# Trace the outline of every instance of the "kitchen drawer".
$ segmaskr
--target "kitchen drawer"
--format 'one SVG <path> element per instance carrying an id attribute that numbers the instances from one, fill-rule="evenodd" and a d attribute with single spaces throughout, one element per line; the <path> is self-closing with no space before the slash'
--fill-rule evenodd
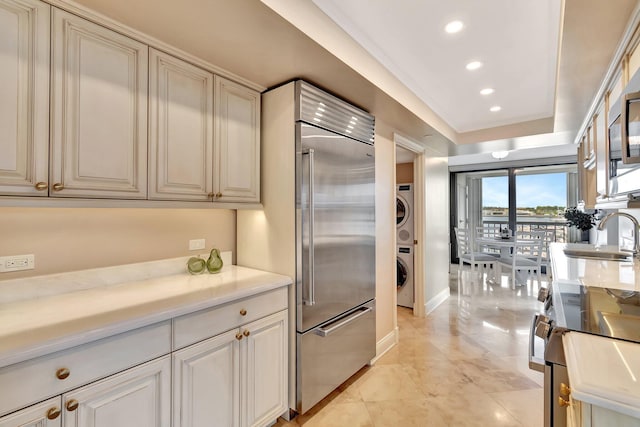
<path id="1" fill-rule="evenodd" d="M 52 396 L 60 394 L 84 384 L 115 373 L 160 356 L 170 353 L 171 324 L 167 321 L 120 334 L 23 362 L 0 368 L 0 416 L 4 414 Z M 64 368 L 68 369 L 69 375 L 63 379 L 58 379 L 58 371 Z"/>
<path id="2" fill-rule="evenodd" d="M 174 319 L 173 329 L 174 337 L 174 350 L 179 349 L 194 343 L 214 336 L 221 333 L 287 308 L 288 300 L 286 286 L 271 291 L 226 304 L 179 317 Z"/>

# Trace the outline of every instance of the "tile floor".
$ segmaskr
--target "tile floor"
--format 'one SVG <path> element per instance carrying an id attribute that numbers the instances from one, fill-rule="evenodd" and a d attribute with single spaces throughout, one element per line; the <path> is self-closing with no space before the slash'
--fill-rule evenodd
<path id="1" fill-rule="evenodd" d="M 536 299 L 538 286 L 537 282 L 511 290 L 504 275 L 502 285 L 489 285 L 476 272 L 472 273 L 466 267 L 459 273 L 453 273 L 450 284 L 451 298 L 425 318 L 415 318 L 409 309 L 398 307 L 399 343 L 378 360 L 374 366 L 364 368 L 307 413 L 289 422 L 282 420 L 276 423 L 277 427 L 302 425 L 309 427 L 371 426 L 375 427 L 418 426 L 516 426 L 539 427 L 543 425 L 543 375 L 529 369 L 527 357 L 529 327 L 532 316 L 543 307 Z"/>

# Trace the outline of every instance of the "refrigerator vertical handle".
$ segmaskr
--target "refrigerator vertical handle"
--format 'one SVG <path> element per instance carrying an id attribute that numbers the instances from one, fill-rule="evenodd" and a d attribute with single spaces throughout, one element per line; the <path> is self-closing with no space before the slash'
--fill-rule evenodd
<path id="1" fill-rule="evenodd" d="M 309 158 L 309 226 L 309 234 L 308 241 L 309 239 L 308 256 L 308 271 L 309 275 L 308 282 L 308 299 L 304 303 L 307 305 L 315 305 L 315 285 L 314 278 L 315 280 L 314 267 L 314 234 L 315 211 L 314 194 L 314 149 L 310 148 L 303 154 L 307 154 Z"/>

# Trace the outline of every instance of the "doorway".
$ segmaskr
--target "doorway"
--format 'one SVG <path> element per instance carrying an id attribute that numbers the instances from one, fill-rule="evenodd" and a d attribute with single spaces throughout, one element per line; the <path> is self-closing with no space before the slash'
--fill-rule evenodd
<path id="1" fill-rule="evenodd" d="M 397 292 L 396 305 L 414 310 L 415 300 L 415 277 L 414 273 L 415 257 L 414 237 L 415 231 L 414 186 L 414 162 L 416 154 L 400 146 L 396 146 L 396 275 L 396 284 Z"/>

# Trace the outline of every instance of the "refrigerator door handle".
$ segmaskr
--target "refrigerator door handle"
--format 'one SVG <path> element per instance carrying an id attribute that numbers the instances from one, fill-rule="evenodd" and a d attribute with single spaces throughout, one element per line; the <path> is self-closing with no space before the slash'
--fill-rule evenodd
<path id="1" fill-rule="evenodd" d="M 345 316 L 326 326 L 331 326 L 327 328 L 324 326 L 319 327 L 314 329 L 314 333 L 322 337 L 326 337 L 343 327 L 353 322 L 362 316 L 372 311 L 374 309 L 371 307 L 362 307 L 357 310 Z"/>
<path id="2" fill-rule="evenodd" d="M 528 356 L 529 368 L 536 371 L 544 373 L 545 369 L 545 364 L 544 360 L 536 356 L 535 355 L 535 330 L 537 325 L 538 315 L 536 314 L 533 318 L 530 330 L 529 339 L 529 351 Z"/>
<path id="3" fill-rule="evenodd" d="M 315 266 L 314 257 L 314 223 L 315 219 L 314 214 L 315 209 L 314 196 L 314 149 L 310 148 L 302 153 L 308 155 L 309 159 L 309 229 L 309 234 L 308 241 L 309 239 L 308 256 L 309 257 L 308 264 L 309 279 L 308 282 L 308 299 L 303 302 L 307 305 L 315 305 L 315 281 L 314 264 Z"/>

